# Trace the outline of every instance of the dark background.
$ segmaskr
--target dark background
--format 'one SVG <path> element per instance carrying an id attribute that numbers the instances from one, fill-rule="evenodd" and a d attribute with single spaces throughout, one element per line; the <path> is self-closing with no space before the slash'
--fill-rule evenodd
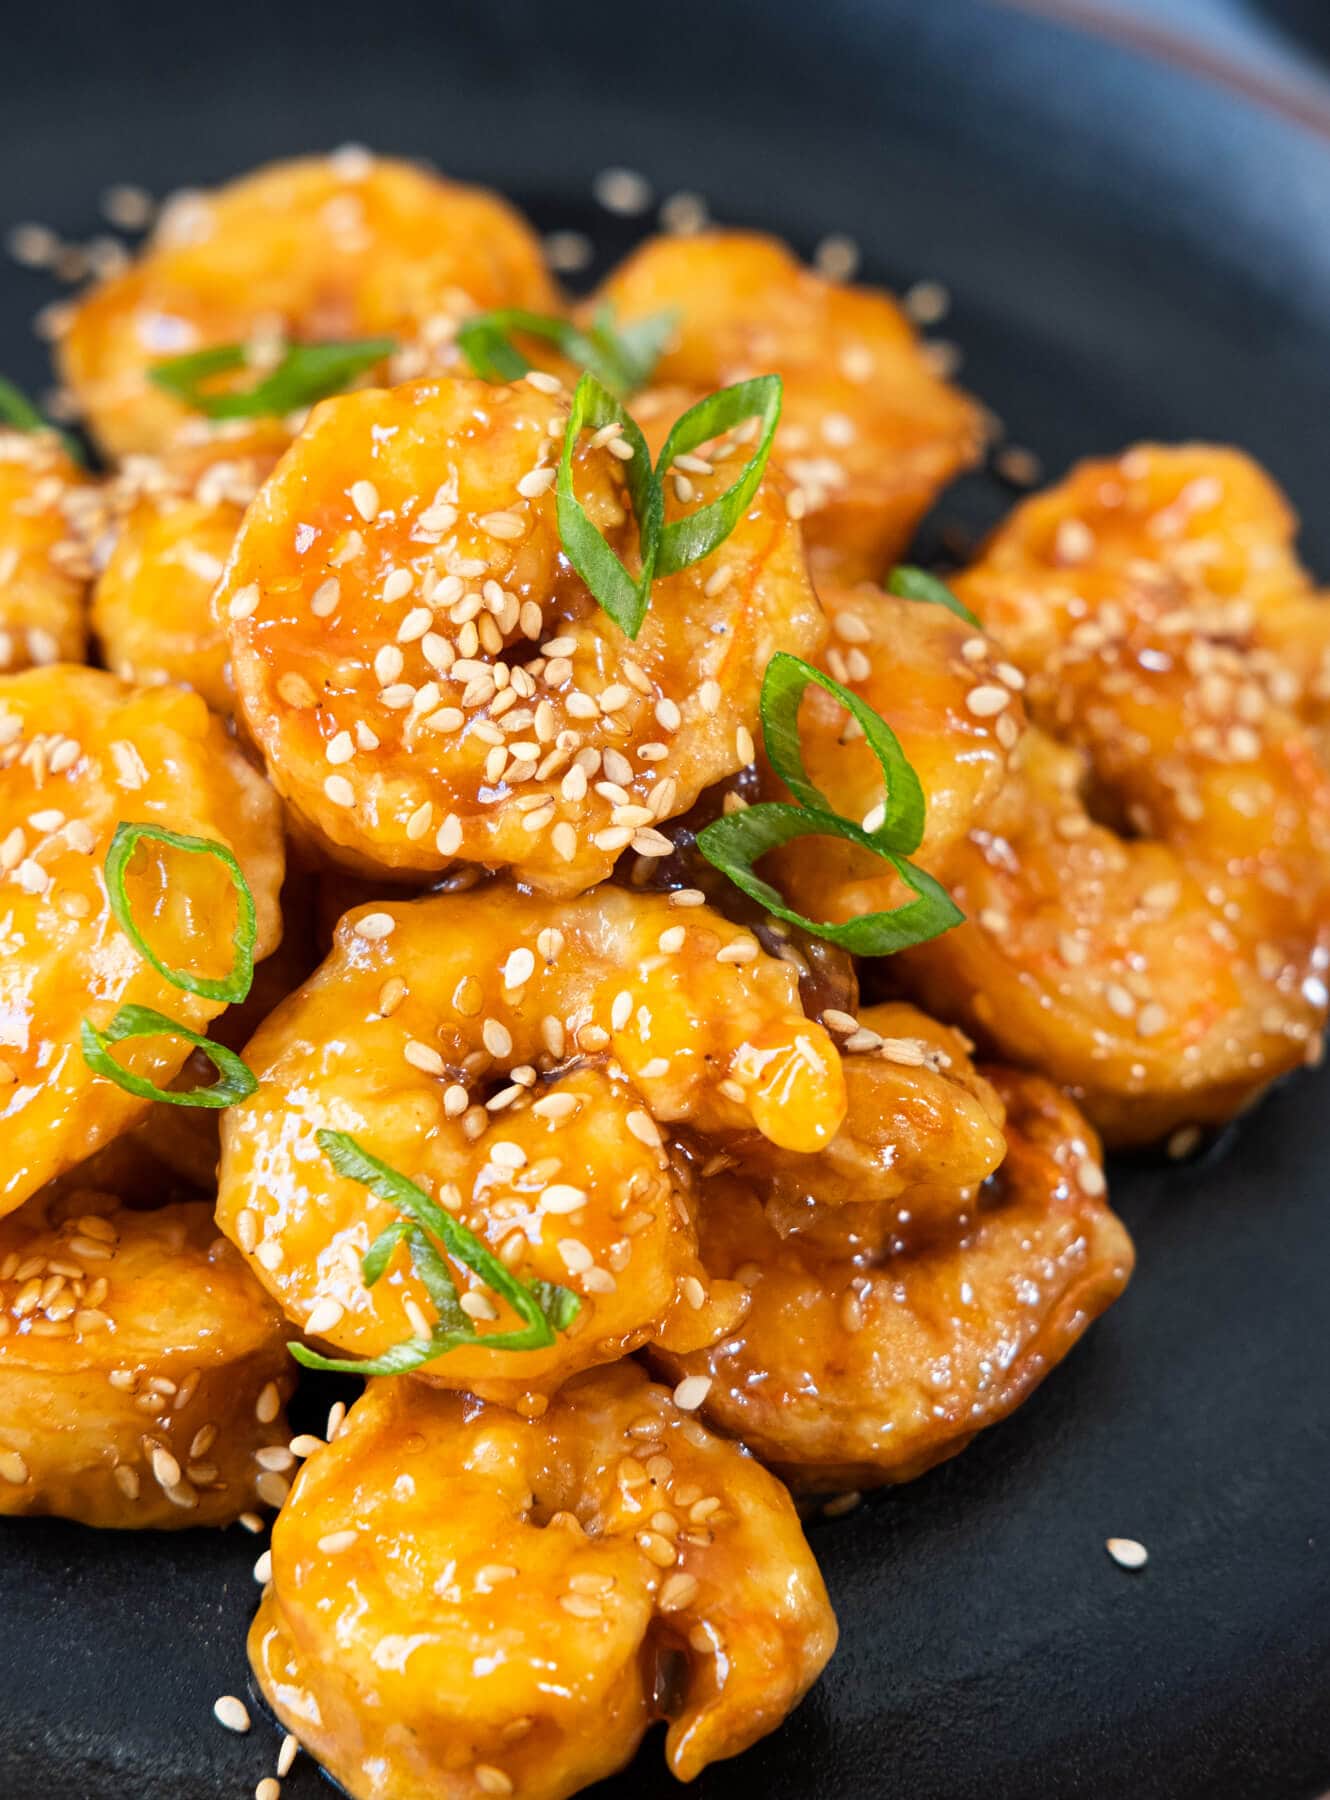
<path id="1" fill-rule="evenodd" d="M 1147 53 L 984 0 L 644 7 L 567 4 L 264 5 L 238 0 L 223 8 L 25 6 L 6 15 L 0 153 L 0 228 L 36 218 L 77 239 L 98 229 L 97 194 L 115 180 L 165 188 L 213 181 L 275 155 L 358 139 L 506 188 L 543 226 L 585 229 L 607 260 L 641 230 L 596 209 L 589 183 L 609 163 L 644 170 L 659 192 L 701 191 L 721 219 L 777 227 L 806 252 L 829 229 L 855 236 L 874 280 L 942 279 L 956 297 L 943 331 L 965 349 L 964 378 L 1056 474 L 1068 460 L 1146 436 L 1231 438 L 1265 459 L 1305 513 L 1307 557 L 1330 574 L 1330 103 L 1320 120 L 1312 47 L 1328 36 L 1322 5 L 1219 6 L 1287 29 L 1283 49 L 1305 47 L 1309 83 L 1285 101 L 1272 63 L 1224 60 L 1213 41 L 1150 42 Z M 1324 1137 L 1330 1078 L 1292 1081 L 1207 1160 L 1181 1169 L 1144 1161 L 1114 1172 L 1114 1195 L 1138 1238 L 1143 1265 L 1128 1295 L 1023 1412 L 935 1475 L 812 1532 L 845 1633 L 829 1675 L 788 1727 L 740 1762 L 707 1772 L 700 1794 L 982 1800 L 1300 1800 L 1330 1785 L 1330 1506 Z M 277 1736 L 260 1717 L 250 1738 L 229 1737 L 210 1718 L 218 1692 L 248 1692 L 243 1653 L 258 1543 L 240 1534 L 130 1538 L 27 1523 L 0 1530 L 0 1795 L 5 1800 L 241 1800 L 271 1767 Z M 29 319 L 55 291 L 46 277 L 0 269 L 0 368 L 38 387 L 46 380 Z M 982 476 L 945 502 L 931 528 L 993 520 L 1012 496 Z M 1152 1554 L 1142 1575 L 1118 1571 L 1101 1548 L 1110 1533 L 1142 1537 Z M 639 1795 L 672 1791 L 653 1740 L 629 1778 Z M 287 1800 L 324 1791 L 303 1760 Z"/>

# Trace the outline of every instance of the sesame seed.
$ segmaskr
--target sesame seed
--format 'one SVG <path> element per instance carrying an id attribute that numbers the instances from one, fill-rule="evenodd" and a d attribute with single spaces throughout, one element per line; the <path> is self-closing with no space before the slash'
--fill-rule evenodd
<path id="1" fill-rule="evenodd" d="M 524 378 L 527 384 L 538 391 L 551 396 L 561 392 L 562 384 L 558 377 L 546 371 L 532 369 L 527 372 Z M 562 426 L 558 435 L 563 436 Z"/>
<path id="2" fill-rule="evenodd" d="M 485 1793 L 495 1795 L 511 1795 L 513 1791 L 513 1782 L 504 1771 L 492 1765 L 479 1763 L 474 1766 L 473 1773 L 477 1785 Z"/>
<path id="3" fill-rule="evenodd" d="M 356 922 L 354 929 L 356 935 L 371 942 L 377 942 L 385 939 L 395 930 L 395 921 L 392 915 L 385 912 L 375 912 L 366 915 Z"/>
<path id="4" fill-rule="evenodd" d="M 278 1776 L 284 1778 L 289 1772 L 299 1751 L 299 1743 L 294 1734 L 285 1733 L 277 1758 L 276 1767 Z"/>
<path id="5" fill-rule="evenodd" d="M 353 805 L 355 800 L 355 791 L 351 782 L 346 776 L 335 774 L 327 777 L 323 784 L 323 790 L 328 800 L 338 806 L 349 807 Z"/>
<path id="6" fill-rule="evenodd" d="M 515 541 L 523 537 L 526 531 L 525 521 L 518 515 L 502 511 L 496 511 L 479 517 L 475 523 L 488 535 L 502 541 Z"/>
<path id="7" fill-rule="evenodd" d="M 463 834 L 461 822 L 456 815 L 450 813 L 443 821 L 436 835 L 435 841 L 437 849 L 442 856 L 453 856 L 461 845 Z"/>
<path id="8" fill-rule="evenodd" d="M 335 576 L 324 580 L 312 595 L 309 604 L 311 612 L 317 617 L 328 617 L 336 608 L 340 599 L 340 583 Z"/>
<path id="9" fill-rule="evenodd" d="M 257 584 L 251 583 L 238 590 L 232 597 L 228 607 L 228 614 L 230 618 L 238 620 L 250 617 L 257 609 L 260 599 L 260 591 Z"/>
<path id="10" fill-rule="evenodd" d="M 253 1574 L 255 1581 L 262 1585 L 266 1585 L 272 1580 L 273 1568 L 271 1550 L 265 1550 L 256 1561 L 253 1568 Z"/>
<path id="11" fill-rule="evenodd" d="M 584 1272 L 592 1266 L 594 1260 L 586 1245 L 579 1240 L 571 1238 L 558 1240 L 557 1250 L 566 1268 L 573 1274 Z"/>
<path id="12" fill-rule="evenodd" d="M 697 1596 L 699 1585 L 697 1578 L 690 1573 L 683 1571 L 675 1571 L 668 1576 L 661 1587 L 658 1599 L 658 1607 L 663 1613 L 681 1610 L 690 1605 Z"/>
<path id="13" fill-rule="evenodd" d="M 540 1198 L 540 1209 L 554 1214 L 569 1214 L 580 1210 L 587 1204 L 588 1198 L 587 1193 L 582 1189 L 568 1184 L 556 1183 L 545 1188 Z"/>
<path id="14" fill-rule="evenodd" d="M 700 1375 L 691 1375 L 682 1379 L 674 1389 L 673 1397 L 676 1405 L 681 1411 L 692 1411 L 697 1409 L 705 1400 L 712 1386 L 712 1377 Z"/>
<path id="15" fill-rule="evenodd" d="M 556 479 L 556 470 L 552 467 L 534 469 L 521 477 L 517 484 L 517 491 L 523 498 L 534 499 L 549 491 Z"/>
<path id="16" fill-rule="evenodd" d="M 379 498 L 377 490 L 373 483 L 364 478 L 355 482 L 350 491 L 350 497 L 355 510 L 365 522 L 373 522 L 379 511 Z"/>
<path id="17" fill-rule="evenodd" d="M 269 1381 L 260 1392 L 255 1403 L 255 1416 L 259 1423 L 266 1424 L 272 1423 L 277 1417 L 281 1404 L 280 1392 L 275 1382 Z"/>
<path id="18" fill-rule="evenodd" d="M 275 1777 L 265 1777 L 260 1780 L 255 1789 L 254 1800 L 280 1800 L 280 1782 Z"/>
<path id="19" fill-rule="evenodd" d="M 442 1056 L 436 1049 L 418 1040 L 411 1039 L 403 1046 L 403 1055 L 408 1064 L 427 1074 L 438 1076 L 446 1073 L 446 1065 Z"/>
<path id="20" fill-rule="evenodd" d="M 354 1529 L 344 1529 L 324 1535 L 319 1539 L 317 1546 L 320 1552 L 326 1554 L 337 1554 L 352 1547 L 358 1541 L 358 1531 Z"/>
<path id="21" fill-rule="evenodd" d="M 1112 1537 L 1106 1540 L 1105 1547 L 1110 1556 L 1120 1567 L 1130 1570 L 1138 1570 L 1144 1567 L 1148 1560 L 1148 1551 L 1141 1542 L 1128 1538 Z"/>
<path id="22" fill-rule="evenodd" d="M 968 711 L 975 717 L 991 717 L 1002 711 L 1009 703 L 1011 697 L 1009 689 L 993 684 L 976 686 L 967 693 L 965 704 Z"/>
<path id="23" fill-rule="evenodd" d="M 638 172 L 620 167 L 612 167 L 604 170 L 595 177 L 592 186 L 594 198 L 606 210 L 622 216 L 635 216 L 646 212 L 651 206 L 653 197 L 650 183 Z"/>
<path id="24" fill-rule="evenodd" d="M 336 1300 L 330 1297 L 318 1301 L 310 1311 L 305 1324 L 306 1331 L 313 1335 L 321 1335 L 336 1328 L 344 1316 L 344 1307 Z"/>
<path id="25" fill-rule="evenodd" d="M 23 1457 L 16 1451 L 7 1451 L 0 1454 L 0 1478 L 10 1485 L 17 1486 L 25 1485 L 29 1478 L 29 1470 Z"/>
<path id="26" fill-rule="evenodd" d="M 240 1699 L 232 1695 L 223 1695 L 215 1701 L 213 1709 L 216 1719 L 228 1730 L 243 1734 L 250 1730 L 251 1722 L 248 1710 Z"/>

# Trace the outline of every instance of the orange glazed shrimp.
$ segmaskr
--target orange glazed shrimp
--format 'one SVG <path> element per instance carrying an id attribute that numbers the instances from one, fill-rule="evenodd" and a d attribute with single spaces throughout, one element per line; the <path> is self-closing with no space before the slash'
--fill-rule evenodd
<path id="1" fill-rule="evenodd" d="M 771 370 L 784 380 L 784 408 L 773 454 L 795 486 L 814 569 L 850 580 L 878 576 L 907 544 L 919 520 L 945 484 L 977 459 L 982 439 L 977 408 L 933 372 L 910 324 L 887 294 L 832 282 L 804 268 L 779 241 L 746 232 L 710 232 L 649 240 L 612 275 L 598 294 L 627 322 L 670 309 L 677 313 L 677 335 L 657 366 L 655 379 L 706 391 Z"/>
<path id="2" fill-rule="evenodd" d="M 1094 534 L 1054 529 L 1069 561 L 1024 572 L 1019 547 L 1031 522 L 1022 510 L 958 588 L 1029 675 L 1026 706 L 1039 728 L 1021 743 L 1012 777 L 987 814 L 937 870 L 969 920 L 944 938 L 904 953 L 896 969 L 930 1009 L 960 1020 L 1008 1057 L 1038 1066 L 1073 1089 L 1111 1143 L 1146 1143 L 1176 1130 L 1225 1120 L 1280 1074 L 1319 1053 L 1330 933 L 1330 781 L 1305 730 L 1270 695 L 1246 651 L 1230 642 L 1204 601 L 1109 551 L 1101 568 Z M 1191 486 L 1188 507 L 1214 497 Z"/>
<path id="3" fill-rule="evenodd" d="M 548 311 L 558 303 L 535 237 L 516 211 L 493 193 L 445 181 L 420 167 L 355 151 L 273 164 L 209 194 L 184 197 L 167 209 L 145 254 L 83 299 L 58 347 L 62 374 L 83 407 L 101 446 L 111 455 L 162 450 L 189 415 L 184 406 L 148 379 L 153 364 L 204 348 L 255 342 L 354 340 L 396 334 L 404 338 L 449 339 L 459 319 L 482 308 L 512 306 Z"/>
<path id="4" fill-rule="evenodd" d="M 213 1223 L 210 1207 L 201 1201 L 131 1212 L 106 1195 L 74 1190 L 53 1210 L 39 1197 L 0 1224 L 0 1514 L 52 1513 L 94 1526 L 134 1529 L 227 1524 L 260 1501 L 280 1505 L 288 1485 L 281 1471 L 291 1466 L 282 1404 L 295 1382 L 284 1340 L 290 1330 Z"/>
<path id="5" fill-rule="evenodd" d="M 815 1217 L 781 1237 L 750 1184 L 735 1174 L 718 1177 L 698 1201 L 702 1256 L 710 1272 L 744 1282 L 752 1301 L 741 1327 L 712 1346 L 686 1355 L 652 1351 L 653 1364 L 671 1379 L 706 1383 L 701 1412 L 710 1424 L 739 1438 L 798 1488 L 825 1491 L 907 1481 L 958 1452 L 981 1430 L 1010 1414 L 1123 1290 L 1134 1262 L 1130 1237 L 1106 1204 L 1097 1140 L 1071 1103 L 1040 1077 L 990 1067 L 986 1072 L 1007 1106 L 1007 1157 L 982 1188 L 958 1196 L 965 1210 L 946 1227 L 896 1223 L 835 1238 L 840 1212 Z"/>
<path id="6" fill-rule="evenodd" d="M 667 1719 L 666 1758 L 682 1781 L 771 1731 L 802 1698 L 829 1658 L 838 1634 L 825 1589 L 786 1492 L 739 1448 L 713 1436 L 630 1363 L 577 1379 L 537 1422 L 411 1381 L 373 1381 L 331 1444 L 307 1462 L 273 1531 L 272 1576 L 249 1636 L 250 1663 L 272 1710 L 356 1800 L 473 1800 L 482 1794 L 560 1800 L 626 1765 L 652 1722 Z"/>
<path id="7" fill-rule="evenodd" d="M 132 457 L 107 487 L 99 533 L 109 549 L 93 590 L 91 621 L 107 665 L 122 677 L 147 685 L 176 681 L 197 689 L 216 713 L 229 714 L 234 708 L 225 627 L 211 601 L 246 509 L 288 440 L 286 432 L 262 425 L 238 432 L 212 433 L 175 447 L 163 458 Z"/>
<path id="8" fill-rule="evenodd" d="M 235 855 L 254 899 L 256 958 L 268 955 L 280 936 L 278 893 L 284 861 L 277 799 L 235 748 L 198 696 L 176 689 L 137 689 L 104 672 L 58 665 L 0 679 L 0 1065 L 0 1214 L 143 1118 L 151 1104 L 90 1069 L 80 1046 L 83 1020 L 104 1031 L 124 1004 L 150 1008 L 199 1033 L 225 1003 L 172 986 L 137 949 L 113 915 L 102 865 L 118 823 L 135 823 L 212 840 Z M 182 853 L 142 839 L 125 874 L 131 909 L 156 954 L 166 965 L 217 981 L 231 964 L 232 883 L 213 856 Z M 119 1045 L 115 1058 L 133 1075 L 165 1088 L 183 1068 L 190 1044 L 172 1036 L 137 1036 Z"/>
<path id="9" fill-rule="evenodd" d="M 348 395 L 322 404 L 249 509 L 215 604 L 226 618 L 240 711 L 279 790 L 337 855 L 390 871 L 437 871 L 458 858 L 503 867 L 548 893 L 575 894 L 603 879 L 630 844 L 647 857 L 670 852 L 656 825 L 688 808 L 700 790 L 750 762 L 762 671 L 774 648 L 816 649 L 824 629 L 793 525 L 775 484 L 762 484 L 731 534 L 711 557 L 654 584 L 651 606 L 635 643 L 599 608 L 563 554 L 553 486 L 568 402 L 552 375 L 504 386 L 452 378 Z M 630 523 L 621 461 L 593 437 L 577 453 L 579 499 L 621 549 Z M 702 500 L 732 479 L 719 470 L 696 483 Z"/>
<path id="10" fill-rule="evenodd" d="M 92 490 L 53 432 L 8 430 L 0 426 L 0 671 L 7 672 L 60 661 L 82 661 L 86 648 L 86 594 L 91 568 L 77 523 L 79 501 Z"/>
<path id="11" fill-rule="evenodd" d="M 894 730 L 923 790 L 926 807 L 925 833 L 914 860 L 935 873 L 949 848 L 986 816 L 1006 777 L 1012 753 L 1026 725 L 1020 695 L 1025 679 L 985 635 L 942 606 L 900 597 L 867 584 L 849 588 L 823 583 L 818 590 L 831 626 L 831 642 L 819 662 L 834 678 L 870 705 Z M 773 852 L 769 862 L 788 901 L 807 917 L 837 924 L 899 904 L 907 892 L 888 863 L 842 838 L 824 838 L 812 856 L 802 842 Z M 810 778 L 843 817 L 866 822 L 883 803 L 882 768 L 857 724 L 832 696 L 810 683 L 801 706 L 799 724 L 804 764 Z"/>
<path id="12" fill-rule="evenodd" d="M 486 1329 L 512 1330 L 511 1310 L 474 1271 L 455 1267 L 478 1337 L 425 1364 L 422 1376 L 508 1402 L 549 1391 L 578 1369 L 622 1355 L 663 1330 L 671 1340 L 703 1341 L 735 1317 L 735 1293 L 702 1283 L 686 1201 L 665 1146 L 663 1126 L 734 1140 L 756 1133 L 793 1155 L 832 1144 L 846 1115 L 846 1076 L 828 1033 L 801 1012 L 795 970 L 761 953 L 752 935 L 708 910 L 610 887 L 560 906 L 504 888 L 358 908 L 342 919 L 331 958 L 260 1030 L 244 1052 L 260 1089 L 225 1115 L 217 1220 L 301 1329 L 348 1355 L 379 1357 L 396 1343 L 428 1336 L 437 1306 L 404 1247 L 372 1286 L 363 1280 L 362 1259 L 397 1216 L 392 1205 L 334 1166 L 319 1132 L 347 1133 L 363 1151 L 438 1199 L 520 1278 L 567 1286 L 581 1308 L 552 1345 L 520 1350 L 486 1348 Z"/>

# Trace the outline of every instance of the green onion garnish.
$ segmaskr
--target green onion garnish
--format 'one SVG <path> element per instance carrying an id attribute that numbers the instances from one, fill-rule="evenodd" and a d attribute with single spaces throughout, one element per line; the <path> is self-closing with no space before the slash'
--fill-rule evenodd
<path id="1" fill-rule="evenodd" d="M 515 333 L 547 341 L 580 369 L 590 374 L 619 399 L 646 385 L 675 324 L 675 312 L 659 313 L 623 327 L 616 326 L 611 308 L 607 304 L 598 309 L 589 331 L 584 331 L 567 319 L 516 309 L 502 309 L 472 316 L 457 331 L 457 342 L 475 374 L 492 381 L 519 380 L 532 366 L 509 335 Z"/>
<path id="2" fill-rule="evenodd" d="M 71 459 L 81 466 L 85 465 L 83 448 L 72 434 L 60 429 L 47 420 L 20 388 L 4 376 L 0 376 L 0 424 L 25 432 L 53 432 L 59 437 Z"/>
<path id="3" fill-rule="evenodd" d="M 213 839 L 182 835 L 150 824 L 121 822 L 116 827 L 103 865 L 109 903 L 117 922 L 138 951 L 171 985 L 189 993 L 230 1004 L 241 1002 L 248 996 L 253 980 L 256 918 L 254 899 L 242 870 L 232 851 Z M 210 979 L 168 966 L 159 959 L 134 923 L 125 884 L 127 867 L 140 841 L 158 842 L 186 853 L 211 856 L 224 866 L 236 892 L 237 916 L 232 938 L 233 963 L 226 977 Z"/>
<path id="4" fill-rule="evenodd" d="M 723 389 L 694 405 L 674 423 L 653 471 L 642 432 L 618 400 L 589 372 L 579 380 L 566 429 L 557 486 L 557 516 L 563 550 L 599 605 L 632 640 L 636 638 L 648 608 L 653 577 L 678 572 L 712 553 L 731 534 L 765 473 L 781 408 L 781 377 L 769 374 Z M 624 465 L 639 536 L 641 573 L 634 579 L 577 500 L 573 488 L 573 454 L 581 430 L 598 430 L 616 421 L 635 454 Z M 664 482 L 676 457 L 726 433 L 753 416 L 762 419 L 762 428 L 756 448 L 733 484 L 715 500 L 668 524 L 664 523 Z"/>
<path id="5" fill-rule="evenodd" d="M 698 833 L 696 842 L 703 855 L 747 895 L 777 917 L 857 954 L 883 957 L 933 938 L 963 921 L 963 915 L 939 882 L 907 860 L 923 838 L 925 806 L 922 788 L 893 731 L 865 701 L 805 661 L 786 652 L 776 652 L 766 667 L 759 704 L 764 744 L 769 763 L 796 798 L 796 803 L 760 802 L 717 819 Z M 888 911 L 867 914 L 842 924 L 814 921 L 790 909 L 777 889 L 757 875 L 754 866 L 766 852 L 801 837 L 837 836 L 887 861 L 916 897 Z M 871 830 L 838 814 L 806 774 L 796 718 L 803 695 L 810 683 L 818 685 L 844 706 L 861 726 L 881 768 L 886 790 L 883 820 Z"/>
<path id="6" fill-rule="evenodd" d="M 81 1026 L 81 1048 L 86 1063 L 92 1070 L 139 1098 L 180 1106 L 222 1109 L 250 1097 L 258 1089 L 258 1081 L 236 1053 L 153 1009 L 135 1005 L 122 1006 L 103 1033 L 85 1018 Z M 155 1036 L 179 1037 L 204 1053 L 216 1068 L 219 1079 L 211 1086 L 181 1091 L 166 1090 L 122 1067 L 110 1054 L 110 1045 L 129 1039 Z"/>
<path id="7" fill-rule="evenodd" d="M 982 630 L 981 622 L 940 579 L 915 566 L 899 565 L 892 570 L 886 583 L 887 589 L 892 594 L 912 600 L 943 606 L 971 626 Z"/>
<path id="8" fill-rule="evenodd" d="M 561 542 L 568 559 L 602 608 L 631 640 L 636 638 L 647 610 L 663 520 L 663 494 L 651 468 L 649 451 L 640 429 L 621 404 L 593 375 L 584 374 L 575 392 L 565 435 L 557 481 L 556 513 Z M 617 421 L 634 454 L 624 467 L 639 536 L 641 567 L 638 577 L 631 575 L 579 501 L 574 490 L 573 456 L 582 429 L 595 431 Z"/>
<path id="9" fill-rule="evenodd" d="M 406 1215 L 383 1230 L 361 1260 L 365 1285 L 372 1286 L 382 1277 L 399 1246 L 406 1242 L 413 1263 L 438 1316 L 429 1338 L 405 1340 L 375 1359 L 329 1359 L 296 1342 L 287 1345 L 294 1357 L 305 1367 L 369 1376 L 392 1375 L 413 1370 L 463 1345 L 479 1345 L 487 1350 L 529 1351 L 554 1345 L 557 1331 L 566 1330 L 582 1307 L 579 1298 L 566 1288 L 542 1281 L 525 1283 L 517 1279 L 477 1236 L 405 1176 L 370 1154 L 348 1133 L 320 1129 L 316 1141 L 339 1175 L 357 1182 Z M 500 1295 L 526 1324 L 522 1331 L 480 1334 L 460 1304 L 455 1282 L 437 1244 Z"/>
<path id="10" fill-rule="evenodd" d="M 206 381 L 250 366 L 250 347 L 240 344 L 217 346 L 164 361 L 149 368 L 148 376 L 156 385 L 196 411 L 216 420 L 281 416 L 307 408 L 319 400 L 343 391 L 354 379 L 391 354 L 396 349 L 396 339 L 386 338 L 291 345 L 271 372 L 250 389 L 208 392 L 201 386 Z"/>

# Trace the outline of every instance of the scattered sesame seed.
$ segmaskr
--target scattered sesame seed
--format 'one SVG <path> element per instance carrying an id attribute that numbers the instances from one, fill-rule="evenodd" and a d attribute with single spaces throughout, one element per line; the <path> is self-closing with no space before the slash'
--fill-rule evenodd
<path id="1" fill-rule="evenodd" d="M 381 941 L 389 937 L 395 928 L 395 921 L 392 915 L 385 912 L 375 912 L 366 915 L 356 922 L 354 929 L 356 935 L 371 942 Z"/>
<path id="2" fill-rule="evenodd" d="M 700 1375 L 691 1375 L 683 1378 L 674 1389 L 673 1396 L 675 1404 L 681 1411 L 694 1411 L 705 1401 L 712 1385 L 712 1377 Z"/>
<path id="3" fill-rule="evenodd" d="M 355 481 L 350 491 L 350 497 L 355 510 L 365 522 L 372 522 L 378 514 L 380 502 L 377 490 L 373 483 L 365 479 Z"/>
<path id="4" fill-rule="evenodd" d="M 1130 1570 L 1138 1570 L 1144 1567 L 1148 1560 L 1148 1551 L 1141 1542 L 1128 1538 L 1112 1537 L 1106 1540 L 1105 1547 L 1110 1556 L 1120 1567 Z"/>
<path id="5" fill-rule="evenodd" d="M 640 215 L 651 207 L 653 196 L 650 184 L 641 173 L 620 167 L 612 167 L 604 170 L 595 177 L 592 186 L 594 198 L 606 210 L 622 216 Z"/>
<path id="6" fill-rule="evenodd" d="M 305 1330 L 312 1335 L 321 1335 L 336 1328 L 344 1316 L 344 1309 L 341 1303 L 330 1297 L 318 1300 L 307 1317 Z"/>
<path id="7" fill-rule="evenodd" d="M 214 1714 L 220 1724 L 230 1731 L 243 1734 L 251 1729 L 251 1720 L 248 1710 L 240 1699 L 232 1695 L 223 1695 L 216 1700 L 213 1708 Z"/>

